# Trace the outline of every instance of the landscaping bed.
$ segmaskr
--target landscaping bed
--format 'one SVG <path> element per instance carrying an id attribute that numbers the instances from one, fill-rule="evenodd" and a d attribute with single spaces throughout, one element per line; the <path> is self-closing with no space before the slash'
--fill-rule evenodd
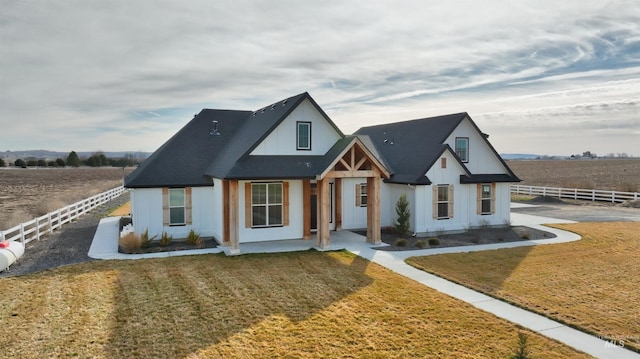
<path id="1" fill-rule="evenodd" d="M 442 234 L 425 237 L 406 237 L 402 238 L 392 229 L 385 229 L 381 231 L 381 240 L 390 246 L 377 247 L 378 250 L 395 251 L 463 246 L 512 242 L 531 240 L 554 238 L 554 234 L 524 226 L 511 226 L 502 228 L 487 228 L 471 229 L 462 233 L 450 234 Z M 366 235 L 366 231 L 357 231 L 357 234 Z"/>

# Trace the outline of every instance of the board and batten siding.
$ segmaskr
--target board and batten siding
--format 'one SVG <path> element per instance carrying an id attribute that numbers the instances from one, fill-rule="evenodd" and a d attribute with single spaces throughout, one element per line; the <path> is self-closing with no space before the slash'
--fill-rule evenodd
<path id="1" fill-rule="evenodd" d="M 455 152 L 455 141 L 456 137 L 464 137 L 469 138 L 469 162 L 464 164 L 472 174 L 479 174 L 483 173 L 487 174 L 506 173 L 506 169 L 495 155 L 480 133 L 476 129 L 466 117 L 456 128 L 446 140 L 444 144 L 448 144 Z M 452 163 L 448 158 L 447 163 Z"/>
<path id="2" fill-rule="evenodd" d="M 296 107 L 251 153 L 251 155 L 323 155 L 340 139 L 340 135 L 336 131 L 317 110 L 309 100 L 306 99 Z M 311 122 L 311 150 L 296 150 L 297 128 L 297 121 Z M 269 111 L 268 107 L 265 111 Z"/>
<path id="3" fill-rule="evenodd" d="M 186 238 L 191 228 L 203 237 L 214 236 L 214 223 L 213 219 L 216 214 L 214 206 L 214 187 L 192 187 L 191 194 L 192 203 L 191 206 L 191 224 L 179 226 L 167 226 L 163 225 L 163 188 L 136 188 L 131 190 L 131 211 L 135 233 L 140 234 L 148 230 L 150 237 L 157 236 L 157 240 L 165 232 L 171 235 L 175 238 Z"/>

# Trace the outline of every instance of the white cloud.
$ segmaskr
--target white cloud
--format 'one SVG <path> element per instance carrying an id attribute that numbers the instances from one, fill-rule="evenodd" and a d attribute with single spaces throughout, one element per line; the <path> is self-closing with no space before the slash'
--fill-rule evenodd
<path id="1" fill-rule="evenodd" d="M 613 128 L 638 121 L 636 108 L 628 105 L 639 98 L 640 58 L 640 9 L 631 1 L 537 1 L 466 1 L 450 4 L 347 1 L 312 3 L 293 1 L 127 1 L 65 2 L 24 1 L 3 3 L 0 19 L 0 150 L 36 148 L 90 150 L 154 150 L 203 107 L 254 109 L 299 92 L 309 91 L 347 134 L 363 125 L 467 110 L 506 152 L 519 152 L 523 142 L 509 129 L 528 126 L 532 119 L 543 124 L 535 135 L 544 140 L 565 131 L 565 145 L 557 148 L 565 152 L 574 146 L 564 124 L 550 119 L 570 118 L 594 125 L 602 118 L 616 119 L 600 138 L 615 139 L 609 152 L 639 153 L 633 131 L 610 137 Z M 550 147 L 543 142 L 531 145 L 531 151 L 546 152 Z"/>

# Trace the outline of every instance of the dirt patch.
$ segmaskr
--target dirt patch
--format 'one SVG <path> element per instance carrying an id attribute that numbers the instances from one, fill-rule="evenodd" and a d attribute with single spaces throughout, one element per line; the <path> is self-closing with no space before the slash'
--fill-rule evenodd
<path id="1" fill-rule="evenodd" d="M 0 229 L 6 229 L 39 216 L 121 185 L 123 176 L 131 172 L 133 168 L 126 169 L 109 167 L 96 168 L 0 168 Z"/>
<path id="2" fill-rule="evenodd" d="M 622 207 L 633 208 L 640 208 L 640 200 L 635 200 L 633 201 L 627 201 L 621 204 Z"/>
<path id="3" fill-rule="evenodd" d="M 393 251 L 413 250 L 422 249 L 478 245 L 485 244 L 502 243 L 552 238 L 556 237 L 554 234 L 524 226 L 512 226 L 503 228 L 490 228 L 472 229 L 462 233 L 437 235 L 426 237 L 410 237 L 400 238 L 393 229 L 386 229 L 381 232 L 381 240 L 390 246 L 377 247 L 378 250 Z M 362 235 L 366 235 L 366 232 L 356 231 L 355 232 Z"/>

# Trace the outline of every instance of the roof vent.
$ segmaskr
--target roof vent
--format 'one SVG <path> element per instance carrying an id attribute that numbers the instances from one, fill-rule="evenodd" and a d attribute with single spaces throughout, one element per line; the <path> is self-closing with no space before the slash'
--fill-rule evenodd
<path id="1" fill-rule="evenodd" d="M 257 112 L 258 111 L 253 111 L 252 114 L 252 116 L 255 116 Z"/>
<path id="2" fill-rule="evenodd" d="M 276 104 L 275 103 L 271 105 L 271 110 L 273 110 L 275 108 Z"/>
<path id="3" fill-rule="evenodd" d="M 287 102 L 287 100 L 283 100 L 282 102 L 282 106 L 285 106 Z"/>
<path id="4" fill-rule="evenodd" d="M 213 136 L 217 136 L 221 135 L 220 131 L 219 130 L 219 125 L 218 121 L 214 120 L 212 122 L 212 127 L 209 134 Z"/>

